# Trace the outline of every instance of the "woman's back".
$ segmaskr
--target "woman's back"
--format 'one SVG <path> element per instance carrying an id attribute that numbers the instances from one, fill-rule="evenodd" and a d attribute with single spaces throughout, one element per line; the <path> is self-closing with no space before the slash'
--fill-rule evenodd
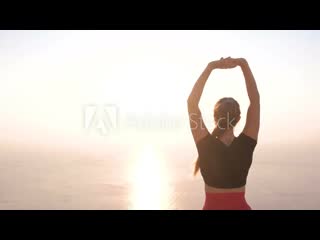
<path id="1" fill-rule="evenodd" d="M 247 177 L 252 161 L 253 152 L 256 145 L 257 141 L 242 133 L 237 137 L 235 137 L 231 144 L 228 146 L 219 139 L 209 134 L 198 142 L 196 144 L 198 152 L 199 158 L 200 170 L 205 183 L 207 185 L 211 187 L 227 189 L 238 188 L 245 186 Z"/>

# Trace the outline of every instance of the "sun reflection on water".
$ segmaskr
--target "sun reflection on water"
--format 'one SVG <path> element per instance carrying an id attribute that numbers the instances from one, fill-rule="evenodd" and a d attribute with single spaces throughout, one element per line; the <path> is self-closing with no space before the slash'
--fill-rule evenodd
<path id="1" fill-rule="evenodd" d="M 153 209 L 167 209 L 171 208 L 169 201 L 170 195 L 170 188 L 168 182 L 168 174 L 165 162 L 161 155 L 153 146 L 149 145 L 145 145 L 142 150 L 139 154 L 132 169 L 132 181 L 131 196 L 130 198 L 131 202 L 131 206 L 129 206 L 129 209 L 138 209 L 142 210 Z"/>

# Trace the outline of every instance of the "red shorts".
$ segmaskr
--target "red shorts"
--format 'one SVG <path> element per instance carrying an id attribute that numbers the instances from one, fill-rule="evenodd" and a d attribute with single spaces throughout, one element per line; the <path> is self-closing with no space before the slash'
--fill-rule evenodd
<path id="1" fill-rule="evenodd" d="M 251 208 L 246 201 L 245 196 L 245 192 L 238 192 L 218 193 L 210 193 L 206 192 L 206 196 L 204 206 L 203 205 L 203 210 L 251 210 Z"/>

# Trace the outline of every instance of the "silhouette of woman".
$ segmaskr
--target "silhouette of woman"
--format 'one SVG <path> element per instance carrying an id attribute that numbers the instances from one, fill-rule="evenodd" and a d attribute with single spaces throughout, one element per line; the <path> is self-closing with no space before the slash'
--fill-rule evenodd
<path id="1" fill-rule="evenodd" d="M 247 180 L 247 176 L 252 163 L 253 153 L 257 143 L 260 121 L 260 97 L 254 77 L 246 60 L 242 58 L 228 58 L 215 61 L 209 63 L 196 82 L 188 99 L 188 108 L 191 131 L 195 142 L 198 153 L 198 158 L 195 165 L 194 174 L 200 171 L 205 184 L 205 200 L 202 210 L 250 210 L 251 208 L 247 202 L 245 196 L 245 188 Z M 244 75 L 247 92 L 250 102 L 247 112 L 245 127 L 238 137 L 234 137 L 234 128 L 240 119 L 240 108 L 238 102 L 232 98 L 222 98 L 215 104 L 214 113 L 215 128 L 210 135 L 203 121 L 199 106 L 199 102 L 206 82 L 212 71 L 216 69 L 229 69 L 237 67 L 239 65 Z"/>

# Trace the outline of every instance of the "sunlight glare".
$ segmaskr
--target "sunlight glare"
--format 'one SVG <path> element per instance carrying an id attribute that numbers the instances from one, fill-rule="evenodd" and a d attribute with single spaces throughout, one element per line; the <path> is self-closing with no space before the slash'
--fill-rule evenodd
<path id="1" fill-rule="evenodd" d="M 169 187 L 167 183 L 168 177 L 163 160 L 153 146 L 147 145 L 142 149 L 137 160 L 133 169 L 133 177 L 132 196 L 131 200 L 133 205 L 128 209 L 137 209 L 141 210 L 154 209 L 168 209 L 169 207 L 168 198 L 169 200 Z"/>

